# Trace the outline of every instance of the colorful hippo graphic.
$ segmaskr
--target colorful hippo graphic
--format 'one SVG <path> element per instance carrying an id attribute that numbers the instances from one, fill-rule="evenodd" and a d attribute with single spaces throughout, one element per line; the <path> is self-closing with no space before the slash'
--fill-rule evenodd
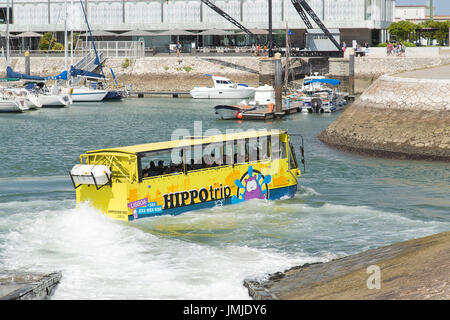
<path id="1" fill-rule="evenodd" d="M 234 204 L 245 201 L 253 199 L 267 199 L 268 197 L 269 188 L 268 186 L 271 181 L 271 175 L 264 176 L 258 170 L 253 170 L 253 166 L 249 166 L 248 171 L 242 176 L 240 180 L 238 179 L 235 180 L 235 184 L 238 188 L 237 195 L 232 196 L 231 200 L 232 204 Z M 248 176 L 248 178 L 245 177 Z"/>

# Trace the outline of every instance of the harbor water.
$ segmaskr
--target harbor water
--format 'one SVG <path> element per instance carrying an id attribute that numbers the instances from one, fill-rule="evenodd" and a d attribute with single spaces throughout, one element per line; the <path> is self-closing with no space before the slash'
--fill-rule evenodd
<path id="1" fill-rule="evenodd" d="M 247 278 L 264 278 L 268 273 L 281 271 L 296 265 L 328 260 L 397 242 L 450 230 L 450 167 L 448 163 L 381 159 L 341 152 L 322 144 L 316 137 L 341 114 L 294 114 L 283 119 L 266 122 L 243 122 L 218 120 L 212 107 L 225 101 L 196 101 L 189 99 L 129 99 L 119 102 L 74 104 L 68 108 L 49 108 L 18 114 L 0 114 L 0 272 L 14 271 L 47 272 L 61 271 L 63 276 L 52 299 L 250 299 L 242 281 Z M 299 181 L 299 188 L 295 198 L 277 201 L 252 201 L 232 206 L 218 207 L 185 213 L 178 216 L 163 216 L 128 222 L 116 221 L 101 214 L 87 204 L 76 207 L 74 190 L 68 174 L 86 150 L 130 145 L 170 139 L 173 131 L 182 128 L 193 131 L 195 121 L 201 121 L 203 130 L 280 128 L 304 135 L 306 169 Z M 295 144 L 298 153 L 298 139 Z"/>

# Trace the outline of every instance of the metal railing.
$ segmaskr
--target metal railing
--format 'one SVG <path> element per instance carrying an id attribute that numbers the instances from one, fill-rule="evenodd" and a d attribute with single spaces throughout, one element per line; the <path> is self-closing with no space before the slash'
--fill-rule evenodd
<path id="1" fill-rule="evenodd" d="M 100 56 L 101 52 L 104 58 L 141 58 L 145 56 L 145 41 L 94 41 L 95 46 Z M 83 41 L 81 38 L 77 43 L 76 47 L 74 52 L 75 56 L 82 57 L 86 56 L 88 53 L 93 51 L 93 43 L 90 41 Z"/>

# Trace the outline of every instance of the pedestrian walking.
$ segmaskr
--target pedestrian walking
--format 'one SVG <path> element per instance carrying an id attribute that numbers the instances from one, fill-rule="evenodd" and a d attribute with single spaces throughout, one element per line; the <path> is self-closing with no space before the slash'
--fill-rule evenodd
<path id="1" fill-rule="evenodd" d="M 176 47 L 176 51 L 177 57 L 180 57 L 181 53 L 181 46 L 180 42 L 177 42 Z"/>

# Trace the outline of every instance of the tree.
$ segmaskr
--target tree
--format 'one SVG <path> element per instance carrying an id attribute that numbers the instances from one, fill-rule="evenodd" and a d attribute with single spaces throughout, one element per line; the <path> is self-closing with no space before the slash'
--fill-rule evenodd
<path id="1" fill-rule="evenodd" d="M 51 32 L 46 32 L 41 39 L 39 45 L 39 50 L 46 51 L 57 50 L 59 51 L 64 50 L 64 45 L 60 43 L 56 42 L 56 40 Z"/>
<path id="2" fill-rule="evenodd" d="M 435 29 L 429 32 L 425 32 L 428 38 L 438 40 L 439 44 L 443 45 L 443 43 L 447 41 L 449 33 L 450 23 L 450 21 L 441 22 L 437 21 L 426 21 L 422 23 L 421 22 L 420 27 L 424 29 L 428 28 L 433 29 Z"/>
<path id="3" fill-rule="evenodd" d="M 402 42 L 405 41 L 409 40 L 409 38 L 410 34 L 414 32 L 417 26 L 413 23 L 408 21 L 403 20 L 401 21 L 392 23 L 388 28 L 389 33 L 397 38 L 397 40 Z"/>

